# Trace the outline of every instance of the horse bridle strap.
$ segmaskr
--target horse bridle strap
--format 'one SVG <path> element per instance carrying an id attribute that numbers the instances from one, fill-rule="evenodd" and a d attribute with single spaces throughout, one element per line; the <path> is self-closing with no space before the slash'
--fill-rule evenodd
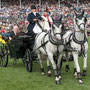
<path id="1" fill-rule="evenodd" d="M 49 40 L 52 44 L 57 45 L 63 45 L 63 40 L 62 39 L 60 40 L 56 39 L 55 37 L 51 35 L 51 31 L 48 33 L 49 35 L 48 34 Z"/>
<path id="2" fill-rule="evenodd" d="M 78 25 L 76 21 L 77 26 L 80 28 L 81 25 L 84 25 L 85 28 L 85 23 L 82 23 Z"/>

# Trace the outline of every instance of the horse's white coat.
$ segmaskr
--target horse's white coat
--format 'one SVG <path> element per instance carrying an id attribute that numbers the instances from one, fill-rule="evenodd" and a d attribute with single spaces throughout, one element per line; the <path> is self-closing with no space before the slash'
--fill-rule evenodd
<path id="1" fill-rule="evenodd" d="M 48 38 L 49 34 L 48 33 L 44 40 L 44 42 L 48 41 L 49 42 L 45 45 L 45 49 L 44 51 L 43 47 L 39 48 L 36 52 L 38 56 L 39 60 L 40 58 L 40 64 L 42 69 L 43 67 L 41 57 L 41 53 L 45 54 L 46 56 L 47 54 L 47 63 L 49 66 L 49 60 L 52 64 L 52 66 L 54 70 L 58 69 L 56 68 L 56 64 L 53 58 L 54 55 L 57 54 L 57 48 L 59 52 L 59 55 L 60 55 L 61 52 L 62 54 L 64 47 L 63 45 L 58 45 L 58 49 L 57 46 L 57 45 L 52 44 L 49 40 L 49 36 Z M 41 43 L 46 33 L 44 32 L 42 32 L 42 33 L 36 36 L 34 49 L 36 49 L 43 44 Z M 61 33 L 61 29 L 62 25 L 61 24 L 59 28 L 58 28 L 54 25 L 52 26 L 55 27 L 51 29 L 54 29 L 54 33 Z M 60 40 L 61 38 L 60 34 L 55 36 L 57 37 L 56 38 Z M 53 33 L 53 31 L 51 31 L 51 35 L 54 37 L 55 37 Z M 60 80 L 60 78 L 58 77 L 56 77 L 56 81 Z M 60 57 L 61 56 L 59 56 L 59 57 Z M 59 61 L 59 60 L 58 59 L 58 61 Z"/>
<path id="2" fill-rule="evenodd" d="M 84 17 L 81 19 L 76 18 L 76 16 L 74 18 L 74 26 L 75 32 L 75 36 L 78 41 L 83 41 L 84 40 L 85 30 L 85 26 L 84 26 L 85 23 L 84 18 Z M 73 41 L 73 38 L 70 43 L 71 47 L 76 50 L 74 51 L 72 51 L 72 55 L 73 53 L 75 67 L 77 71 L 77 73 L 80 73 L 80 68 L 78 60 L 79 55 L 81 52 L 81 45 Z M 84 60 L 83 64 L 84 62 L 83 69 L 86 70 L 87 68 L 87 54 L 88 46 L 88 42 L 86 41 L 83 46 L 84 46 L 84 53 L 83 58 L 84 59 L 83 62 Z M 65 37 L 69 37 L 71 33 L 69 32 L 67 32 L 64 36 L 63 38 L 66 38 L 65 41 L 68 42 L 69 42 L 69 39 L 67 38 Z M 79 80 L 79 83 L 82 83 L 82 80 Z M 76 19 L 78 20 L 76 22 L 75 18 Z M 77 26 L 80 25 L 80 27 Z M 83 25 L 82 23 L 83 23 L 84 23 Z"/>

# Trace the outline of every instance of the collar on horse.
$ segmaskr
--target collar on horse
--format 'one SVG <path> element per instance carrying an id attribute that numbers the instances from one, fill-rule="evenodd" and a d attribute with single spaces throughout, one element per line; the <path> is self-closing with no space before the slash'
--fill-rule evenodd
<path id="1" fill-rule="evenodd" d="M 72 38 L 74 39 L 72 40 L 78 44 L 84 44 L 87 40 L 85 33 L 84 34 L 84 39 L 81 41 L 77 40 L 75 36 L 75 32 L 76 32 L 78 31 L 74 31 L 73 36 Z"/>

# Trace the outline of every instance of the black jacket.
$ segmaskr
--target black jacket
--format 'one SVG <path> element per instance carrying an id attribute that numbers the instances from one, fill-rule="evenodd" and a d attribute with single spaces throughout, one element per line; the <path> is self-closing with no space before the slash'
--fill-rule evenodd
<path id="1" fill-rule="evenodd" d="M 32 32 L 33 29 L 36 23 L 36 22 L 33 21 L 33 19 L 37 19 L 42 20 L 42 17 L 37 13 L 36 12 L 36 17 L 31 11 L 30 15 L 29 13 L 27 19 L 29 22 L 29 24 L 27 28 L 28 30 L 28 32 Z"/>
<path id="2" fill-rule="evenodd" d="M 12 33 L 11 31 L 9 37 L 13 38 L 15 35 L 15 34 L 12 30 Z"/>

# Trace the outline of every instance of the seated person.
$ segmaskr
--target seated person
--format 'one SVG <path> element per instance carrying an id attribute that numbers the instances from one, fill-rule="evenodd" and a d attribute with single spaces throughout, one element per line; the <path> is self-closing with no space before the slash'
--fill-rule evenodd
<path id="1" fill-rule="evenodd" d="M 18 27 L 19 26 L 15 25 L 12 30 L 12 32 L 10 32 L 9 40 L 13 40 L 11 39 L 13 38 L 17 35 L 18 31 Z"/>
<path id="2" fill-rule="evenodd" d="M 23 33 L 22 31 L 23 27 L 22 26 L 18 27 L 16 24 L 13 28 L 13 30 L 14 31 L 10 32 L 9 40 L 12 40 L 12 38 L 16 38 L 16 37 L 25 35 L 24 31 Z"/>
<path id="3" fill-rule="evenodd" d="M 26 34 L 23 32 L 23 26 L 21 25 L 20 24 L 19 29 L 16 36 L 22 36 Z"/>

